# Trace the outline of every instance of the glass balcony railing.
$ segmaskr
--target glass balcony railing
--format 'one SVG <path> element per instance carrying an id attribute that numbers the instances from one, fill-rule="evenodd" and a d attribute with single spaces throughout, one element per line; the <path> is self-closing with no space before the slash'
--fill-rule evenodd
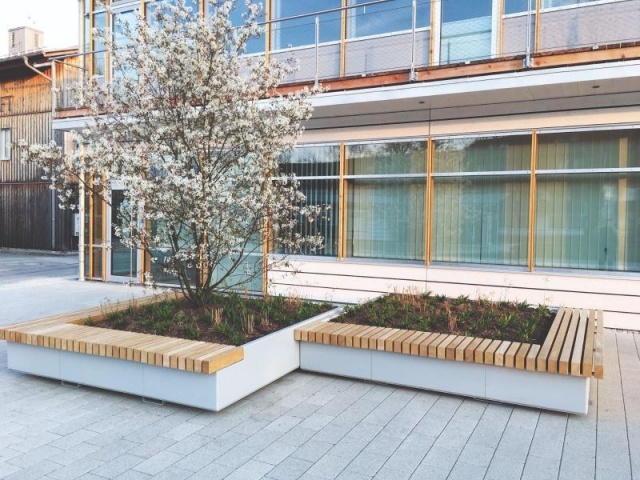
<path id="1" fill-rule="evenodd" d="M 315 83 L 343 78 L 354 78 L 393 72 L 408 72 L 411 79 L 415 78 L 415 72 L 424 68 L 539 55 L 556 52 L 620 48 L 640 41 L 640 0 L 543 0 L 541 9 L 536 11 L 535 0 L 504 0 L 505 10 L 500 13 L 491 0 L 475 0 L 474 8 L 465 8 L 467 0 L 352 0 L 348 8 L 273 20 L 265 23 L 265 28 L 270 30 L 271 44 L 269 50 L 269 58 L 283 60 L 293 57 L 298 62 L 298 70 L 284 80 L 284 84 Z M 109 71 L 104 52 L 86 54 L 70 68 L 64 58 L 58 61 L 66 64 L 57 76 L 56 95 L 58 109 L 78 108 L 83 102 L 78 86 L 89 72 L 99 72 L 94 77 L 101 81 L 109 81 Z M 256 61 L 263 61 L 266 55 L 253 42 L 250 56 Z"/>

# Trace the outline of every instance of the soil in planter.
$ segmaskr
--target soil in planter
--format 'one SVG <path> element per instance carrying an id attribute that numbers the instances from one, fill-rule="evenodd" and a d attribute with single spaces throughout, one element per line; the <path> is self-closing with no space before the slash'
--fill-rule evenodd
<path id="1" fill-rule="evenodd" d="M 547 306 L 530 307 L 526 302 L 517 303 L 504 301 L 496 302 L 485 299 L 472 300 L 465 296 L 450 298 L 428 292 L 420 295 L 397 293 L 387 295 L 360 305 L 347 307 L 341 316 L 332 321 L 336 322 L 451 334 L 538 344 L 542 344 L 550 328 L 555 315 Z"/>
<path id="2" fill-rule="evenodd" d="M 297 298 L 269 297 L 265 299 L 248 297 L 232 294 L 213 295 L 205 308 L 195 307 L 184 299 L 174 300 L 165 300 L 137 307 L 133 305 L 127 309 L 109 314 L 98 323 L 88 318 L 84 324 L 121 330 L 238 346 L 329 310 L 334 307 L 330 304 L 309 302 Z"/>

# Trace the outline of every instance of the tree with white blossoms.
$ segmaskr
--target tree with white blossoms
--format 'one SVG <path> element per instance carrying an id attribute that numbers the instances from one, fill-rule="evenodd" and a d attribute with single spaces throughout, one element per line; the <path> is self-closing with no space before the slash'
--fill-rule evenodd
<path id="1" fill-rule="evenodd" d="M 179 0 L 176 5 L 157 2 L 151 19 L 138 18 L 135 25 L 119 24 L 118 47 L 106 32 L 94 30 L 94 35 L 102 38 L 110 53 L 113 73 L 110 83 L 92 81 L 83 86 L 85 102 L 91 112 L 84 130 L 75 133 L 78 151 L 65 153 L 55 144 L 24 147 L 23 160 L 40 165 L 65 206 L 73 202 L 75 183 L 109 202 L 114 181 L 123 186 L 125 199 L 115 231 L 126 246 L 143 249 L 154 257 L 162 257 L 163 270 L 176 276 L 187 299 L 202 305 L 215 289 L 239 287 L 262 272 L 261 267 L 246 270 L 248 254 L 262 252 L 262 243 L 276 241 L 283 251 L 294 252 L 303 247 L 321 248 L 323 240 L 319 235 L 303 237 L 296 233 L 296 220 L 312 222 L 322 215 L 322 207 L 305 206 L 295 178 L 281 175 L 277 161 L 283 152 L 293 148 L 312 112 L 309 99 L 314 92 L 307 89 L 281 96 L 275 88 L 295 67 L 289 62 L 254 60 L 243 55 L 248 40 L 261 34 L 259 5 L 246 1 L 243 26 L 233 27 L 229 17 L 236 6 L 233 1 L 209 0 L 210 15 L 203 21 Z M 268 262 L 272 268 L 285 259 L 279 257 Z M 133 211 L 136 221 L 125 220 Z"/>

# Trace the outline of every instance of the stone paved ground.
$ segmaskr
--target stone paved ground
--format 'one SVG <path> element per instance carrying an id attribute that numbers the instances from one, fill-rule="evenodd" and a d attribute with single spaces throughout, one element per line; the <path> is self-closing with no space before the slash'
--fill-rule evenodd
<path id="1" fill-rule="evenodd" d="M 142 402 L 139 398 L 84 387 L 77 389 L 49 380 L 23 375 L 7 369 L 6 342 L 0 342 L 0 477 L 12 480 L 37 478 L 62 479 L 144 478 L 230 480 L 273 479 L 461 479 L 603 479 L 640 479 L 640 333 L 606 331 L 606 378 L 592 385 L 590 415 L 582 417 L 509 406 L 444 395 L 301 372 L 295 372 L 219 414 L 171 405 L 157 405 Z"/>

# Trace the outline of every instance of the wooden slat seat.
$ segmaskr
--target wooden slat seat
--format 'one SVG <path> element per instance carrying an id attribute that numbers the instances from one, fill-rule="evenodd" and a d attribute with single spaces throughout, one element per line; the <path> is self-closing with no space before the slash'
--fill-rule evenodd
<path id="1" fill-rule="evenodd" d="M 219 344 L 166 337 L 142 333 L 122 331 L 85 325 L 85 321 L 90 318 L 97 323 L 109 313 L 128 308 L 131 304 L 130 300 L 111 305 L 107 309 L 100 307 L 67 314 L 62 314 L 0 328 L 0 340 L 73 352 L 120 359 L 162 367 L 207 374 L 211 374 L 244 359 L 244 348 Z M 136 300 L 136 307 L 159 300 L 157 296 Z M 339 327 L 330 327 L 336 331 Z M 337 324 L 340 328 L 346 325 Z"/>
<path id="2" fill-rule="evenodd" d="M 574 309 L 562 307 L 558 309 L 546 338 L 541 345 L 452 335 L 429 332 L 410 331 L 393 328 L 376 327 L 328 322 L 315 322 L 296 329 L 294 334 L 297 341 L 337 345 L 352 348 L 369 349 L 462 362 L 463 361 L 523 370 L 545 372 L 576 376 L 603 378 L 604 370 L 603 315 L 601 311 Z"/>

